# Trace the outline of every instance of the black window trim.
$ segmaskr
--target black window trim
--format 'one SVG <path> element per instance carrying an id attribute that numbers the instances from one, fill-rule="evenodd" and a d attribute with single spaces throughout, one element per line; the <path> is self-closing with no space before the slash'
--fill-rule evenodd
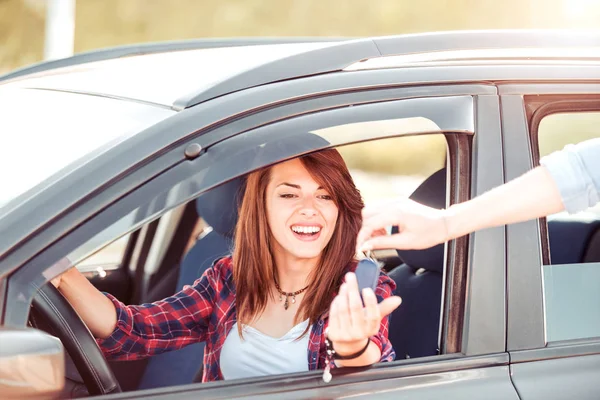
<path id="1" fill-rule="evenodd" d="M 593 338 L 579 339 L 560 341 L 548 343 L 546 347 L 526 350 L 510 351 L 511 363 L 518 363 L 529 362 L 553 359 L 593 355 L 600 355 L 600 336 Z"/>

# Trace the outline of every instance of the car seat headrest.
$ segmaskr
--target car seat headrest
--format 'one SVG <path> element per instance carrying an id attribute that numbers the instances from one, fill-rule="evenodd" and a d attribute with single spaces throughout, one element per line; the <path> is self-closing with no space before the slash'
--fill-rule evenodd
<path id="1" fill-rule="evenodd" d="M 439 170 L 426 179 L 411 195 L 410 199 L 430 207 L 441 209 L 446 207 L 446 168 Z M 428 249 L 420 250 L 398 250 L 399 257 L 407 264 L 412 267 L 417 269 L 422 268 L 426 270 L 442 273 L 444 264 L 444 244 L 439 244 Z M 398 233 L 397 225 L 392 228 L 392 233 Z"/>
<path id="2" fill-rule="evenodd" d="M 244 178 L 239 177 L 214 188 L 204 193 L 196 199 L 196 209 L 200 217 L 204 219 L 207 224 L 211 226 L 213 230 L 221 235 L 229 238 L 233 237 L 235 226 L 237 221 L 241 190 L 244 184 Z"/>

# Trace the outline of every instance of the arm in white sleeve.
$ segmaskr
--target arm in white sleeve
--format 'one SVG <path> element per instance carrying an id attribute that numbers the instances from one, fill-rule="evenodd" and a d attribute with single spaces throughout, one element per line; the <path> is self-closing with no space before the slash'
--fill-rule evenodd
<path id="1" fill-rule="evenodd" d="M 554 180 L 559 190 L 564 207 L 570 213 L 579 212 L 597 204 L 600 200 L 600 138 L 585 141 L 575 145 L 568 145 L 561 151 L 555 152 L 541 159 L 540 164 L 546 168 Z"/>

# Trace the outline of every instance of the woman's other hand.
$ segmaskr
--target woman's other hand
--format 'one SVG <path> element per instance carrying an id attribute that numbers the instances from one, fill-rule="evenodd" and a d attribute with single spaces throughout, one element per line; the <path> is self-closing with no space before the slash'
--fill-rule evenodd
<path id="1" fill-rule="evenodd" d="M 401 298 L 397 296 L 389 297 L 378 304 L 376 296 L 372 289 L 367 288 L 362 291 L 364 306 L 360 296 L 357 280 L 354 273 L 347 273 L 345 281 L 341 287 L 330 308 L 329 321 L 327 335 L 337 353 L 341 355 L 348 355 L 356 353 L 365 347 L 368 339 L 379 332 L 381 320 L 398 307 L 401 303 Z"/>

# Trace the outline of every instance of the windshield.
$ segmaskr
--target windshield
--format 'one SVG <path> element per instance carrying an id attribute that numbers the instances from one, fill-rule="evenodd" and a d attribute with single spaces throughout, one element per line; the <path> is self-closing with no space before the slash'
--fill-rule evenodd
<path id="1" fill-rule="evenodd" d="M 2 145 L 0 149 L 0 211 L 4 209 L 8 202 L 42 182 L 60 170 L 89 153 L 112 142 L 118 142 L 174 114 L 173 110 L 135 102 L 119 100 L 110 98 L 54 91 L 4 87 L 0 89 L 0 108 L 2 115 L 0 126 Z"/>

